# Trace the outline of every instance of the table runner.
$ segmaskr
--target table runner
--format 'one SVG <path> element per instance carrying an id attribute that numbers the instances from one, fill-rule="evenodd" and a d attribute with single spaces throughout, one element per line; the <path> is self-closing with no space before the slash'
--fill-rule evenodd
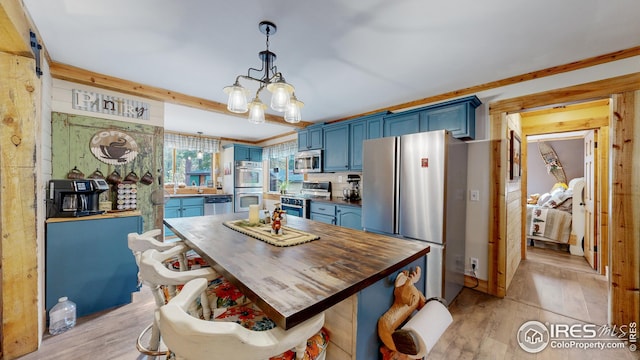
<path id="1" fill-rule="evenodd" d="M 246 220 L 240 219 L 242 220 L 229 221 L 222 223 L 231 229 L 265 242 L 275 246 L 284 247 L 297 245 L 319 239 L 320 237 L 315 235 L 292 228 L 283 226 L 284 231 L 282 234 L 278 235 L 271 234 L 271 224 L 262 224 L 252 225 Z"/>

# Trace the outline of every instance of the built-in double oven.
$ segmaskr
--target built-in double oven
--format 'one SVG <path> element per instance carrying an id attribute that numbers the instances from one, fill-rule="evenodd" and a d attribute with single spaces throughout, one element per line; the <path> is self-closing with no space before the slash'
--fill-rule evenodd
<path id="1" fill-rule="evenodd" d="M 235 187 L 237 188 L 258 187 L 262 188 L 263 184 L 262 180 L 263 176 L 263 170 L 261 162 L 246 161 L 237 161 L 235 165 Z"/>
<path id="2" fill-rule="evenodd" d="M 234 195 L 235 199 L 234 208 L 234 212 L 249 212 L 249 205 L 258 205 L 262 204 L 263 192 L 263 170 L 261 162 L 245 161 L 238 161 L 235 163 L 234 190 Z"/>
<path id="3" fill-rule="evenodd" d="M 258 205 L 262 204 L 263 192 L 262 188 L 235 188 L 235 212 L 249 212 L 249 205 Z"/>

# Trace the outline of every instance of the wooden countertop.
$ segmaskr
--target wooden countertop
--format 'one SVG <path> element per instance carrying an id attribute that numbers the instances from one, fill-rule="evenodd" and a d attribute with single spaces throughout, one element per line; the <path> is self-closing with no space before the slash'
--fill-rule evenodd
<path id="1" fill-rule="evenodd" d="M 290 247 L 277 247 L 237 232 L 223 225 L 224 221 L 246 218 L 246 213 L 229 214 L 197 217 L 164 219 L 164 223 L 175 233 L 207 260 L 219 272 L 235 285 L 281 327 L 288 329 L 310 318 L 393 273 L 428 253 L 430 249 L 428 243 L 364 232 L 295 217 L 288 217 L 287 226 L 320 236 L 321 239 Z"/>
<path id="2" fill-rule="evenodd" d="M 195 197 L 212 197 L 227 196 L 231 196 L 234 194 L 223 194 L 203 193 L 185 193 L 183 194 L 171 194 L 170 193 L 169 198 L 174 198 Z"/>
<path id="3" fill-rule="evenodd" d="M 134 210 L 132 211 L 109 212 L 103 214 L 87 216 L 73 217 L 50 218 L 46 219 L 46 223 L 64 222 L 73 221 L 95 220 L 104 219 L 125 217 L 136 216 L 141 216 L 141 212 L 138 210 Z"/>
<path id="4" fill-rule="evenodd" d="M 361 200 L 347 201 L 345 200 L 341 197 L 334 197 L 330 199 L 327 199 L 317 198 L 311 199 L 311 201 L 318 202 L 329 203 L 335 205 L 342 205 L 347 206 L 362 207 L 362 202 Z"/>

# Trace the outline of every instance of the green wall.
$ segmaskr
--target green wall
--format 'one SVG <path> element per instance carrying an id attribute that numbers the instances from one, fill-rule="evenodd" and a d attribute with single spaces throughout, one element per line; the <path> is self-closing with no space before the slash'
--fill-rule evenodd
<path id="1" fill-rule="evenodd" d="M 145 231 L 162 227 L 163 205 L 152 205 L 151 196 L 154 191 L 163 191 L 158 179 L 162 176 L 164 128 L 160 127 L 64 113 L 52 112 L 52 179 L 64 179 L 75 166 L 87 176 L 99 169 L 106 177 L 114 170 L 118 171 L 123 178 L 132 170 L 141 178 L 148 170 L 154 177 L 154 184 L 146 185 L 138 182 L 137 205 L 143 217 Z M 112 165 L 102 162 L 91 153 L 90 146 L 90 140 L 98 132 L 106 129 L 114 129 L 130 135 L 137 143 L 139 147 L 139 153 L 133 161 L 122 165 Z"/>

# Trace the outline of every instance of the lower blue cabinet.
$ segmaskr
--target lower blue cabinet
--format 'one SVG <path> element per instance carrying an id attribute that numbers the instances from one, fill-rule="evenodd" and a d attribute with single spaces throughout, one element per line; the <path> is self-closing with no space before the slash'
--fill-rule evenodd
<path id="1" fill-rule="evenodd" d="M 57 303 L 59 298 L 65 296 L 77 304 L 76 313 L 79 317 L 132 302 L 131 301 L 132 293 L 138 290 L 137 283 L 138 268 L 133 255 L 128 246 L 127 235 L 132 232 L 142 233 L 143 221 L 141 216 L 125 216 L 121 217 L 85 220 L 79 219 L 46 222 L 45 265 L 45 304 L 47 312 Z"/>
<path id="2" fill-rule="evenodd" d="M 338 205 L 336 208 L 336 213 L 337 225 L 349 228 L 358 230 L 362 230 L 362 211 L 361 207 L 354 206 L 350 206 Z"/>
<path id="3" fill-rule="evenodd" d="M 176 197 L 172 198 L 165 204 L 164 213 L 164 218 L 174 218 L 198 216 L 204 216 L 204 197 L 200 196 L 196 196 L 194 197 L 184 197 L 180 198 Z M 176 235 L 164 225 L 164 237 Z"/>

